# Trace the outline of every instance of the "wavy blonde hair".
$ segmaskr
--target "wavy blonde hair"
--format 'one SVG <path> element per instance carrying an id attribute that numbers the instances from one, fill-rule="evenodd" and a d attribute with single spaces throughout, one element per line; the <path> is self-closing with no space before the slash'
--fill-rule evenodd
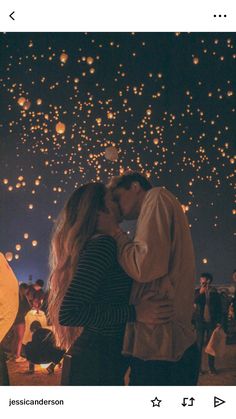
<path id="1" fill-rule="evenodd" d="M 67 202 L 64 208 L 61 212 L 56 222 L 52 236 L 50 250 L 50 267 L 49 288 L 48 311 L 49 318 L 52 324 L 52 328 L 55 335 L 57 345 L 66 350 L 68 350 L 77 337 L 81 334 L 82 327 L 73 327 L 61 326 L 59 323 L 59 311 L 64 297 L 74 275 L 78 261 L 79 255 L 85 244 L 96 232 L 96 228 L 98 212 L 105 209 L 105 201 L 106 187 L 101 183 L 89 183 L 75 190 Z"/>

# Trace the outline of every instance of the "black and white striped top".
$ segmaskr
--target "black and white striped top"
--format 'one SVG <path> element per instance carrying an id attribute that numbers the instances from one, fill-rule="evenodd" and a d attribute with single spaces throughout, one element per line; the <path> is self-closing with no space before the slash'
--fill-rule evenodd
<path id="1" fill-rule="evenodd" d="M 114 336 L 123 334 L 126 321 L 135 321 L 135 309 L 133 305 L 129 305 L 129 299 L 132 282 L 131 278 L 127 275 L 118 263 L 116 241 L 110 236 L 104 235 L 100 235 L 88 241 L 79 258 L 77 269 L 63 300 L 59 314 L 59 321 L 62 326 L 82 326 L 86 329 L 104 336 Z"/>

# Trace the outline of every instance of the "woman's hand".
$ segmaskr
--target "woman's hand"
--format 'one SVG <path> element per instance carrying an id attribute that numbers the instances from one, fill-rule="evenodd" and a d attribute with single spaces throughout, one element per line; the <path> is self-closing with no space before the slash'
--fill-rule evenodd
<path id="1" fill-rule="evenodd" d="M 136 314 L 136 320 L 143 323 L 148 324 L 155 325 L 159 325 L 171 322 L 173 320 L 174 316 L 173 302 L 169 300 L 164 301 L 158 300 L 153 299 L 145 300 L 135 306 Z"/>

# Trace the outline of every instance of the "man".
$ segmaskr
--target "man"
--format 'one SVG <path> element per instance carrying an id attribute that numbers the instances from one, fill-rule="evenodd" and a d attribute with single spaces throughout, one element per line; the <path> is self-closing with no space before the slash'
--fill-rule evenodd
<path id="1" fill-rule="evenodd" d="M 0 253 L 0 385 L 9 385 L 9 380 L 6 362 L 6 357 L 1 346 L 2 341 L 10 329 L 15 319 L 18 309 L 19 302 L 18 289 L 18 282 L 13 272 L 2 253 Z"/>
<path id="2" fill-rule="evenodd" d="M 43 285 L 44 287 L 44 282 L 42 279 L 38 279 L 33 285 L 30 285 L 27 293 L 27 297 L 31 305 L 33 305 L 33 301 L 38 300 L 40 307 L 43 303 L 44 297 Z"/>
<path id="3" fill-rule="evenodd" d="M 196 326 L 198 342 L 199 347 L 201 354 L 204 343 L 205 334 L 208 342 L 211 336 L 217 325 L 221 325 L 222 317 L 221 297 L 215 288 L 211 286 L 213 280 L 213 276 L 209 273 L 202 273 L 200 279 L 200 288 L 196 290 L 195 299 L 195 303 L 197 307 Z M 208 363 L 209 369 L 211 374 L 216 374 L 217 372 L 215 368 L 215 357 L 211 355 L 208 355 Z"/>
<path id="4" fill-rule="evenodd" d="M 136 322 L 127 324 L 123 349 L 124 354 L 131 356 L 131 370 L 130 385 L 196 385 L 198 376 L 199 362 L 199 355 L 191 322 L 193 309 L 195 269 L 194 252 L 187 219 L 178 200 L 168 191 L 164 188 L 158 187 L 153 188 L 147 179 L 139 173 L 129 173 L 112 180 L 110 187 L 124 219 L 128 220 L 137 219 L 136 235 L 132 241 L 115 222 L 111 214 L 101 214 L 99 221 L 103 230 L 114 237 L 117 242 L 119 261 L 123 268 L 134 280 L 131 298 L 131 303 L 136 304 L 150 296 L 163 301 L 172 301 L 175 313 L 174 318 L 171 322 L 157 326 Z"/>

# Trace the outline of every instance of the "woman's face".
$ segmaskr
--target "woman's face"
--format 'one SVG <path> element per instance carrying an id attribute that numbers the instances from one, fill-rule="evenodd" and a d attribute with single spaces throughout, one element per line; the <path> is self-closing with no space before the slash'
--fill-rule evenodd
<path id="1" fill-rule="evenodd" d="M 118 203 L 116 203 L 113 199 L 113 197 L 111 191 L 107 190 L 105 197 L 105 203 L 106 207 L 110 213 L 114 216 L 117 223 L 120 223 L 122 220 L 121 212 L 119 207 Z"/>

